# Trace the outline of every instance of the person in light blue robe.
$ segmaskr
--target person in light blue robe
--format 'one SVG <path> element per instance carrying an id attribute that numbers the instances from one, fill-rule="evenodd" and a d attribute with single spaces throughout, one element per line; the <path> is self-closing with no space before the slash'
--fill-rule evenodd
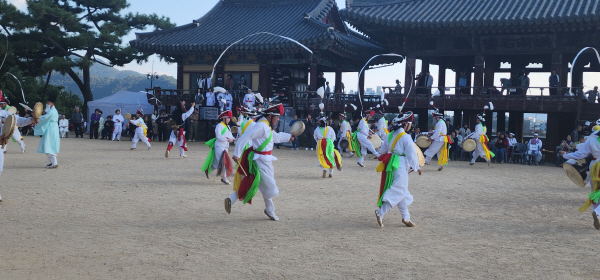
<path id="1" fill-rule="evenodd" d="M 59 153 L 60 141 L 60 136 L 58 122 L 59 115 L 55 107 L 55 102 L 58 95 L 51 93 L 46 103 L 45 114 L 40 117 L 34 129 L 34 135 L 38 136 L 41 135 L 42 139 L 40 140 L 37 152 L 46 154 L 50 162 L 46 167 L 53 169 L 58 167 L 57 160 L 57 154 Z"/>

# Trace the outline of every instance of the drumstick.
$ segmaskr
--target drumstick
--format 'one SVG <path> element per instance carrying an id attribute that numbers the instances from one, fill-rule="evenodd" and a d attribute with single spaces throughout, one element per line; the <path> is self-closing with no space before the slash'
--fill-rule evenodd
<path id="1" fill-rule="evenodd" d="M 237 165 L 238 165 L 238 166 L 242 171 L 244 175 L 244 176 L 248 176 L 242 165 L 239 163 L 239 160 L 235 160 Z"/>

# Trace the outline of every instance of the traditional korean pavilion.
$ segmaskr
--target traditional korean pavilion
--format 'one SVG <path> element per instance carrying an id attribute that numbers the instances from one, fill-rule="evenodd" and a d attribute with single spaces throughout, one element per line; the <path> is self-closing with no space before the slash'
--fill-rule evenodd
<path id="1" fill-rule="evenodd" d="M 440 109 L 454 111 L 455 125 L 465 122 L 473 124 L 475 116 L 487 102 L 492 101 L 497 109 L 497 127 L 505 128 L 505 113 L 509 114 L 508 128 L 522 138 L 523 128 L 523 113 L 548 113 L 547 135 L 544 147 L 552 151 L 575 125 L 587 120 L 594 121 L 599 117 L 600 105 L 583 102 L 582 87 L 583 72 L 600 72 L 600 66 L 594 52 L 588 52 L 580 57 L 573 70 L 572 85 L 568 84 L 569 79 L 570 63 L 583 47 L 600 47 L 600 1 L 594 0 L 380 0 L 347 0 L 347 8 L 340 11 L 342 18 L 362 33 L 383 44 L 393 52 L 406 56 L 407 67 L 405 85 L 412 84 L 410 69 L 415 69 L 415 59 L 422 59 L 422 71 L 429 71 L 430 64 L 439 65 L 440 71 L 436 76 L 441 95 L 437 97 L 412 93 L 406 107 L 424 115 L 432 99 Z M 511 80 L 523 72 L 546 72 L 550 75 L 551 70 L 556 70 L 560 81 L 558 89 L 536 88 L 523 89 L 516 86 L 507 95 L 491 94 L 495 73 L 510 72 Z M 458 73 L 465 72 L 468 80 L 465 94 L 446 94 L 446 68 Z M 396 105 L 404 96 L 400 94 L 397 99 L 389 95 Z M 510 63 L 511 69 L 501 68 L 501 63 Z M 427 126 L 427 119 L 419 119 L 421 126 Z M 531 67 L 532 62 L 542 67 Z M 488 121 L 488 134 L 492 124 Z M 565 96 L 572 91 L 574 96 Z"/>
<path id="2" fill-rule="evenodd" d="M 177 78 L 178 90 L 163 90 L 159 98 L 163 104 L 174 104 L 174 100 L 189 98 L 197 92 L 199 74 L 210 75 L 215 63 L 223 51 L 231 44 L 249 35 L 259 32 L 267 32 L 287 37 L 299 42 L 313 51 L 312 55 L 302 47 L 288 40 L 268 34 L 262 34 L 246 38 L 230 48 L 216 67 L 212 86 L 217 84 L 216 78 L 221 74 L 224 79 L 231 74 L 233 81 L 233 92 L 237 104 L 246 92 L 241 86 L 240 80 L 244 77 L 244 84 L 255 92 L 260 92 L 264 97 L 316 90 L 318 72 L 336 72 L 335 84 L 340 85 L 342 72 L 357 72 L 371 56 L 388 51 L 382 45 L 349 29 L 339 17 L 338 8 L 334 0 L 221 0 L 204 16 L 188 24 L 166 30 L 148 33 L 138 33 L 136 39 L 129 43 L 139 51 L 162 54 L 176 61 L 178 66 Z"/>

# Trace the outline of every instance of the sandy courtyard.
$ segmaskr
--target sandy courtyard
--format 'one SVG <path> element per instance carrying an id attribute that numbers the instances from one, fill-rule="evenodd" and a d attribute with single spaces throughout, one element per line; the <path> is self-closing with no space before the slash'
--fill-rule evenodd
<path id="1" fill-rule="evenodd" d="M 401 222 L 401 214 L 395 209 L 384 218 L 384 229 L 379 229 L 374 215 L 380 175 L 375 172 L 376 160 L 366 160 L 366 169 L 356 166 L 357 158 L 345 159 L 343 172 L 334 172 L 334 178 L 322 179 L 314 151 L 275 150 L 275 167 L 280 193 L 274 200 L 279 222 L 270 221 L 264 214 L 262 196 L 258 194 L 253 205 L 234 204 L 231 215 L 225 212 L 222 200 L 232 192 L 231 186 L 222 185 L 217 178 L 206 179 L 200 168 L 208 150 L 204 143 L 189 143 L 188 159 L 180 159 L 175 148 L 170 159 L 164 159 L 165 143 L 155 143 L 149 152 L 141 142 L 137 151 L 129 151 L 131 143 L 69 138 L 62 141 L 58 170 L 45 170 L 46 156 L 35 152 L 40 137 L 26 137 L 28 152 L 21 155 L 16 143 L 9 143 L 0 189 L 4 201 L 0 203 L 0 279 L 365 279 L 487 279 L 492 278 L 515 279 L 591 279 L 600 277 L 596 242 L 600 237 L 600 232 L 593 228 L 591 210 L 579 214 L 578 209 L 584 202 L 590 188 L 578 188 L 568 180 L 561 169 L 551 166 L 537 167 L 506 164 L 488 167 L 481 162 L 470 168 L 466 162 L 453 162 L 441 173 L 433 166 L 425 166 L 423 176 L 411 174 L 409 189 L 416 199 L 409 209 L 416 228 L 407 228 Z"/>

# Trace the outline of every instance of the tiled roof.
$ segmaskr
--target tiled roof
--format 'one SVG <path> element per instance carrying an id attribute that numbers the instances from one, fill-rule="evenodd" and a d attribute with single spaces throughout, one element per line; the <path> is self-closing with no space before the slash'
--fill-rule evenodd
<path id="1" fill-rule="evenodd" d="M 334 0 L 221 0 L 205 15 L 192 23 L 166 30 L 147 33 L 137 33 L 137 39 L 130 42 L 132 46 L 141 51 L 153 52 L 165 54 L 213 52 L 223 51 L 230 44 L 248 35 L 258 32 L 268 32 L 292 38 L 302 43 L 312 49 L 322 49 L 330 45 L 337 45 L 344 46 L 346 52 L 351 54 L 367 51 L 367 53 L 385 51 L 381 45 L 363 36 L 349 30 L 343 25 L 343 31 L 328 30 L 329 25 L 322 22 L 332 9 L 338 9 Z M 241 51 L 298 49 L 296 45 L 285 39 L 265 34 L 261 34 L 244 40 L 230 49 Z"/>
<path id="2" fill-rule="evenodd" d="M 556 26 L 573 25 L 598 24 L 600 20 L 600 0 L 594 0 L 378 0 L 347 0 L 348 7 L 340 11 L 340 16 L 351 23 L 382 25 L 390 27 L 407 28 L 429 28 L 462 27 L 480 28 L 491 27 Z"/>

